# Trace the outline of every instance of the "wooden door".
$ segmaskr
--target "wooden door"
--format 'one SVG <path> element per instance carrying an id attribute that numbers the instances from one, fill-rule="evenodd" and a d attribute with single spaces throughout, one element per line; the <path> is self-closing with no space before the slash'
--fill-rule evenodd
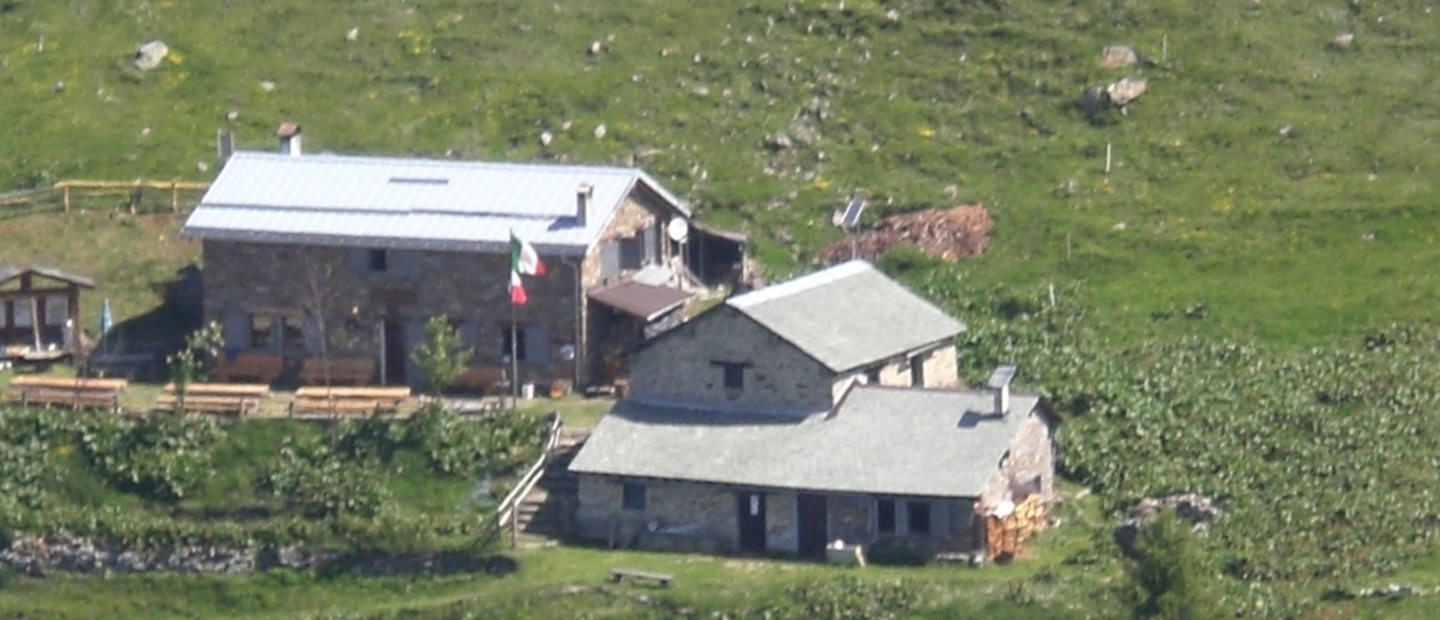
<path id="1" fill-rule="evenodd" d="M 797 498 L 798 546 L 799 555 L 806 558 L 825 559 L 825 549 L 828 542 L 828 514 L 827 499 L 824 495 L 800 494 Z"/>
<path id="2" fill-rule="evenodd" d="M 383 323 L 385 382 L 390 385 L 406 385 L 407 348 L 404 336 L 404 324 L 401 320 L 386 319 Z"/>
<path id="3" fill-rule="evenodd" d="M 739 534 L 739 550 L 743 553 L 764 553 L 766 549 L 766 539 L 765 494 L 758 492 L 743 492 L 738 494 L 737 499 Z"/>

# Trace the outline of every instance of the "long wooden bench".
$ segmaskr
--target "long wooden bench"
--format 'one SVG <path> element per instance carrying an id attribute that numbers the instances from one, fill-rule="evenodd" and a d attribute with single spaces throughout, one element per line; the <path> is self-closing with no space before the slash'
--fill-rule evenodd
<path id="1" fill-rule="evenodd" d="M 374 360 L 366 358 L 324 358 L 312 357 L 303 361 L 300 374 L 300 384 L 310 386 L 326 385 L 353 386 L 363 386 L 371 383 L 376 372 L 376 364 Z"/>
<path id="2" fill-rule="evenodd" d="M 284 360 L 281 356 L 250 353 L 240 353 L 233 358 L 221 357 L 217 362 L 211 379 L 217 383 L 250 383 L 270 385 L 278 380 L 283 371 Z"/>
<path id="3" fill-rule="evenodd" d="M 612 570 L 611 581 L 618 584 L 627 578 L 634 580 L 646 580 L 651 581 L 657 584 L 662 588 L 667 587 L 673 579 L 673 575 L 668 574 L 628 569 L 617 568 Z"/>
<path id="4" fill-rule="evenodd" d="M 297 390 L 291 408 L 291 415 L 295 416 L 319 414 L 333 416 L 345 414 L 366 414 L 395 413 L 410 394 L 409 387 L 302 387 Z"/>
<path id="5" fill-rule="evenodd" d="M 495 393 L 497 386 L 508 385 L 506 368 L 497 366 L 480 366 L 470 366 L 449 385 L 450 390 L 459 393 L 475 394 L 485 396 Z"/>
<path id="6" fill-rule="evenodd" d="M 81 379 L 29 376 L 18 376 L 11 380 L 7 395 L 9 399 L 27 407 L 31 405 L 64 406 L 75 409 L 99 408 L 120 412 L 119 396 L 128 388 L 128 381 L 121 379 Z"/>
<path id="7" fill-rule="evenodd" d="M 174 383 L 165 386 L 165 394 L 160 397 L 156 407 L 161 410 L 236 414 L 242 416 L 258 411 L 260 401 L 270 395 L 270 387 L 264 384 L 230 384 L 198 383 L 188 385 L 182 403 Z"/>

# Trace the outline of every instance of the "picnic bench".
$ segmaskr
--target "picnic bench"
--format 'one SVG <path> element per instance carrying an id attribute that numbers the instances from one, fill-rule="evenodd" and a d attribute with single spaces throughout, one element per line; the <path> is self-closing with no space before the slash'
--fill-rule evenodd
<path id="1" fill-rule="evenodd" d="M 409 387 L 395 387 L 302 387 L 297 390 L 291 406 L 291 415 L 316 414 L 325 414 L 333 416 L 344 414 L 364 414 L 395 413 L 403 401 L 411 395 Z"/>
<path id="2" fill-rule="evenodd" d="M 283 371 L 284 361 L 281 356 L 250 353 L 241 353 L 231 358 L 222 356 L 217 361 L 212 377 L 215 383 L 249 383 L 270 385 L 277 381 Z"/>
<path id="3" fill-rule="evenodd" d="M 645 580 L 653 582 L 664 588 L 673 580 L 673 576 L 669 574 L 628 569 L 617 568 L 612 570 L 611 582 L 620 583 L 627 578 L 634 580 Z"/>
<path id="4" fill-rule="evenodd" d="M 469 367 L 450 384 L 449 388 L 456 392 L 474 394 L 485 396 L 493 394 L 498 386 L 508 385 L 507 372 L 503 367 L 478 365 Z"/>
<path id="5" fill-rule="evenodd" d="M 304 360 L 299 376 L 301 385 L 322 385 L 365 386 L 371 382 L 376 373 L 376 362 L 371 358 L 328 358 L 312 357 Z"/>
<path id="6" fill-rule="evenodd" d="M 128 381 L 123 379 L 93 379 L 38 376 L 17 376 L 11 380 L 7 395 L 9 399 L 27 407 L 33 404 L 67 406 L 75 409 L 90 408 L 104 408 L 116 412 L 120 411 L 119 397 L 128 387 Z"/>
<path id="7" fill-rule="evenodd" d="M 192 383 L 188 385 L 183 400 L 183 407 L 174 383 L 165 386 L 165 393 L 158 399 L 156 408 L 162 410 L 219 413 L 231 413 L 242 416 L 255 413 L 258 409 L 260 400 L 270 395 L 270 387 L 265 384 Z"/>

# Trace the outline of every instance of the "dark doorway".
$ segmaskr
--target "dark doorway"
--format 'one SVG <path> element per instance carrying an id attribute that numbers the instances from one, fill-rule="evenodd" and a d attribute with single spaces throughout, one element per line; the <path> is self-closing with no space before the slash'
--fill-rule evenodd
<path id="1" fill-rule="evenodd" d="M 407 349 L 405 345 L 403 323 L 399 321 L 386 319 L 383 323 L 385 382 L 391 385 L 406 385 L 406 367 Z"/>
<path id="2" fill-rule="evenodd" d="M 799 555 L 806 558 L 825 559 L 825 550 L 828 540 L 828 524 L 827 499 L 824 495 L 801 494 L 797 497 L 798 509 L 798 535 Z"/>
<path id="3" fill-rule="evenodd" d="M 743 492 L 738 495 L 739 550 L 743 553 L 765 553 L 766 547 L 765 494 L 757 492 Z"/>

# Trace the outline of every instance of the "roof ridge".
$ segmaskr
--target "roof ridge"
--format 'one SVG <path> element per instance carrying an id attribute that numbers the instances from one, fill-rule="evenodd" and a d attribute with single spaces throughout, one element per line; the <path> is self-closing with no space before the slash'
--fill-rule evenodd
<path id="1" fill-rule="evenodd" d="M 230 158 L 253 159 L 279 159 L 310 163 L 343 163 L 373 165 L 399 163 L 403 165 L 433 165 L 464 168 L 474 168 L 479 167 L 569 171 L 601 171 L 609 173 L 622 173 L 633 176 L 646 174 L 638 167 L 613 166 L 594 164 L 559 164 L 503 161 L 465 160 L 417 156 L 418 157 L 392 156 L 356 155 L 329 153 L 309 154 L 297 157 L 277 152 L 263 151 L 235 151 Z"/>
<path id="2" fill-rule="evenodd" d="M 778 284 L 727 299 L 726 304 L 741 310 L 777 299 L 787 297 L 833 283 L 840 280 L 874 270 L 873 266 L 867 261 L 856 259 Z"/>

